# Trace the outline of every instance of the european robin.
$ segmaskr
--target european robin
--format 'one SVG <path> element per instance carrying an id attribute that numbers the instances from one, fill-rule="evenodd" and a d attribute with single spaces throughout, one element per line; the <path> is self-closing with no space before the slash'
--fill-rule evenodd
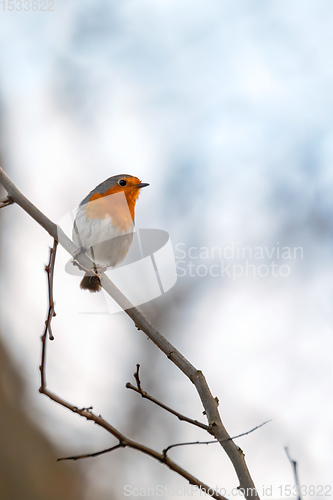
<path id="1" fill-rule="evenodd" d="M 100 291 L 101 287 L 98 272 L 103 271 L 109 267 L 114 267 L 123 261 L 127 254 L 133 239 L 135 207 L 141 189 L 149 184 L 143 183 L 136 177 L 125 174 L 112 176 L 100 184 L 85 197 L 78 207 L 73 227 L 72 238 L 79 248 L 79 252 L 84 252 L 95 263 L 95 273 L 86 273 L 80 284 L 80 289 L 87 289 L 92 292 Z"/>

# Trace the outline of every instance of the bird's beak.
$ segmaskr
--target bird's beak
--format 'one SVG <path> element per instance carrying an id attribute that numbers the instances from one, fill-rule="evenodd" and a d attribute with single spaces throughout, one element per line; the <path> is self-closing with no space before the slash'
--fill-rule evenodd
<path id="1" fill-rule="evenodd" d="M 142 188 L 150 185 L 147 183 L 140 183 L 136 185 L 136 187 L 141 189 Z"/>

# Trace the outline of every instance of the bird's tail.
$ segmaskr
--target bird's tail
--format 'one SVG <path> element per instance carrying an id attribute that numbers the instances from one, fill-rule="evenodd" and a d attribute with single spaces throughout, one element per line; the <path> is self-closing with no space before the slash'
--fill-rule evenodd
<path id="1" fill-rule="evenodd" d="M 83 278 L 80 284 L 80 288 L 85 290 L 89 290 L 91 292 L 97 292 L 101 290 L 101 283 L 100 279 L 97 275 L 93 274 L 86 273 Z"/>

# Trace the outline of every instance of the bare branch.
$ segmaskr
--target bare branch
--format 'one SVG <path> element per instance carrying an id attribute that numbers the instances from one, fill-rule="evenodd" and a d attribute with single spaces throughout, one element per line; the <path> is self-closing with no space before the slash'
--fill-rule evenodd
<path id="1" fill-rule="evenodd" d="M 161 351 L 188 377 L 195 386 L 204 407 L 211 433 L 221 444 L 231 461 L 238 477 L 239 487 L 248 500 L 259 500 L 259 496 L 256 492 L 254 484 L 246 464 L 244 454 L 240 448 L 232 441 L 221 420 L 217 402 L 211 393 L 203 373 L 195 368 L 131 303 L 103 272 L 100 277 L 102 288 L 108 293 L 133 321 L 136 327 L 144 332 Z M 78 248 L 65 234 L 60 227 L 55 224 L 49 219 L 23 195 L 0 167 L 0 182 L 7 191 L 10 198 L 31 216 L 36 221 L 73 256 L 77 254 Z M 94 264 L 84 253 L 75 258 L 83 267 L 93 270 Z"/>
<path id="2" fill-rule="evenodd" d="M 88 420 L 92 421 L 105 429 L 120 441 L 118 446 L 96 453 L 66 458 L 74 460 L 82 458 L 86 458 L 115 450 L 116 448 L 127 447 L 137 450 L 153 458 L 161 463 L 164 463 L 167 467 L 186 479 L 191 484 L 196 486 L 205 492 L 209 491 L 209 495 L 213 498 L 220 500 L 227 500 L 226 498 L 216 492 L 212 495 L 212 490 L 209 486 L 202 482 L 164 455 L 144 445 L 134 441 L 128 438 L 117 429 L 110 424 L 99 415 L 94 414 L 92 411 L 84 409 L 79 410 L 78 408 L 64 400 L 44 387 L 43 393 L 51 399 L 59 404 L 80 415 Z"/>
<path id="3" fill-rule="evenodd" d="M 185 421 L 200 428 L 210 432 L 210 427 L 198 421 L 185 416 L 169 407 L 164 404 L 151 396 L 146 392 L 142 390 L 139 375 L 139 370 L 140 366 L 141 365 L 137 364 L 137 372 L 133 374 L 137 384 L 137 387 L 128 382 L 125 387 L 136 392 L 141 395 L 145 399 L 150 401 L 174 415 L 181 421 Z"/>
<path id="4" fill-rule="evenodd" d="M 211 497 L 220 500 L 227 500 L 227 499 L 199 480 L 167 457 L 165 453 L 160 453 L 128 438 L 118 430 L 103 419 L 101 415 L 98 416 L 92 412 L 92 406 L 81 408 L 75 406 L 47 389 L 46 384 L 46 354 L 47 332 L 51 330 L 50 326 L 54 314 L 53 287 L 53 280 L 57 243 L 55 239 L 53 247 L 50 251 L 49 263 L 46 267 L 48 278 L 49 309 L 45 323 L 45 329 L 41 338 L 42 344 L 42 356 L 40 368 L 41 379 L 41 383 L 39 391 L 47 396 L 55 402 L 77 414 L 87 419 L 92 421 L 106 430 L 119 440 L 118 444 L 110 448 L 92 453 L 75 456 L 59 458 L 58 461 L 69 460 L 75 460 L 95 457 L 115 450 L 122 447 L 127 447 L 135 449 L 163 463 L 169 468 L 183 477 L 188 480 L 190 484 L 197 486 L 201 491 L 208 492 Z M 139 365 L 137 365 L 137 382 L 140 388 L 139 371 Z M 48 335 L 52 341 L 53 336 Z"/>
<path id="5" fill-rule="evenodd" d="M 210 487 L 189 473 L 177 464 L 161 453 L 132 440 L 128 438 L 117 429 L 110 424 L 99 415 L 94 414 L 91 410 L 83 409 L 78 408 L 50 391 L 44 386 L 40 391 L 55 402 L 77 414 L 93 422 L 107 430 L 110 433 L 119 440 L 119 444 L 114 447 L 94 453 L 78 456 L 61 458 L 60 460 L 74 460 L 96 456 L 104 453 L 113 451 L 118 448 L 123 447 L 128 447 L 139 451 L 153 458 L 161 463 L 164 463 L 167 467 L 186 479 L 191 484 L 196 486 L 201 490 L 205 492 L 209 491 L 209 495 L 213 498 L 219 500 L 227 500 L 226 498 L 218 493 L 213 491 Z M 48 339 L 45 335 L 45 341 Z"/>
<path id="6" fill-rule="evenodd" d="M 297 462 L 291 458 L 288 447 L 285 447 L 285 451 L 287 456 L 291 463 L 293 470 L 296 488 L 297 488 L 298 494 L 297 500 L 302 500 L 300 484 L 298 476 L 298 469 L 297 471 L 298 466 Z"/>

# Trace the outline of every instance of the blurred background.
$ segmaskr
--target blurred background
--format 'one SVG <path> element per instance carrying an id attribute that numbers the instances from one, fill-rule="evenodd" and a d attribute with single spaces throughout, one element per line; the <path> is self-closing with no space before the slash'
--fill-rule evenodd
<path id="1" fill-rule="evenodd" d="M 285 453 L 285 445 L 298 464 L 305 497 L 332 496 L 332 395 L 332 302 L 333 130 L 332 3 L 328 0 L 281 0 L 242 2 L 227 0 L 132 0 L 120 1 L 82 0 L 48 2 L 48 12 L 41 11 L 42 2 L 26 2 L 24 12 L 18 2 L 2 2 L 0 18 L 0 164 L 25 195 L 56 223 L 76 207 L 92 188 L 110 176 L 121 173 L 133 174 L 151 185 L 141 194 L 137 208 L 137 227 L 162 229 L 170 234 L 179 273 L 176 285 L 167 293 L 140 307 L 150 320 L 206 376 L 214 396 L 219 397 L 222 419 L 231 436 L 244 432 L 270 418 L 273 422 L 236 442 L 243 449 L 258 492 L 264 498 L 288 497 L 284 487 L 294 484 L 291 465 Z M 2 499 L 117 499 L 137 488 L 165 488 L 165 499 L 181 496 L 187 482 L 151 459 L 127 449 L 79 462 L 56 462 L 57 457 L 98 451 L 117 443 L 111 436 L 39 394 L 40 339 L 47 310 L 47 282 L 44 270 L 52 239 L 16 205 L 0 212 L 0 357 L 1 361 L 0 490 Z M 52 324 L 56 340 L 48 346 L 48 387 L 77 406 L 89 406 L 128 436 L 158 450 L 178 441 L 207 440 L 206 434 L 145 401 L 125 387 L 140 362 L 142 387 L 166 404 L 191 417 L 204 421 L 200 402 L 192 384 L 134 326 L 124 314 L 78 314 L 69 301 L 57 311 L 57 293 L 68 279 L 61 258 L 56 268 L 55 296 L 57 316 Z M 233 468 L 219 445 L 174 448 L 169 456 L 211 487 L 224 488 L 228 498 L 238 498 L 232 488 L 239 486 Z M 73 276 L 72 301 L 89 301 Z"/>

